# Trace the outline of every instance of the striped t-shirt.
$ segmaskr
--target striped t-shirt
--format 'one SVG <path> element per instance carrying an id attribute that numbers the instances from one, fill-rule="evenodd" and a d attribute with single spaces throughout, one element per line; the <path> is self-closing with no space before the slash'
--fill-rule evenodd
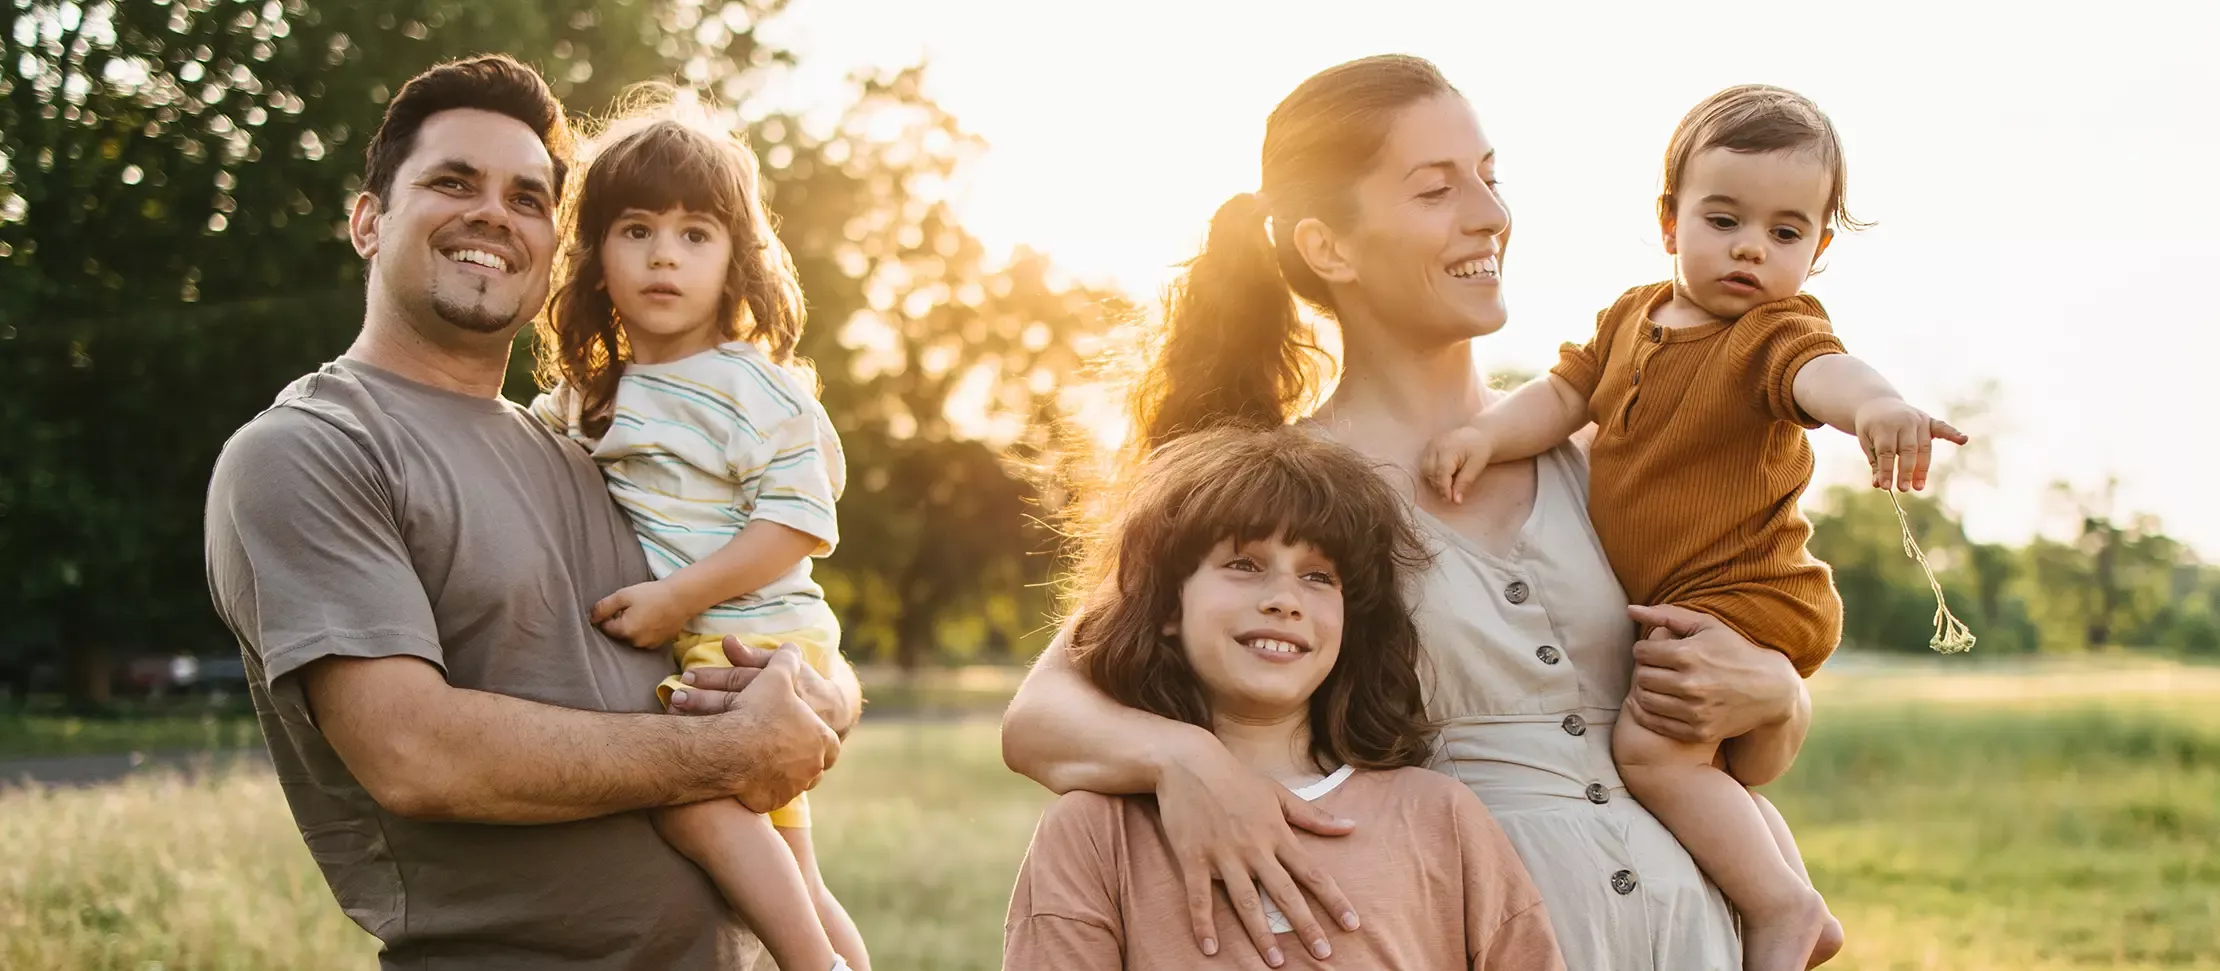
<path id="1" fill-rule="evenodd" d="M 835 505 L 845 486 L 844 454 L 833 426 L 803 375 L 772 362 L 759 347 L 745 342 L 730 342 L 673 362 L 626 365 L 615 396 L 612 422 L 598 440 L 584 433 L 578 395 L 566 384 L 536 398 L 530 409 L 543 423 L 583 444 L 601 468 L 611 495 L 631 520 L 658 580 L 719 550 L 752 520 L 766 518 L 819 539 L 814 557 L 828 556 L 839 542 Z M 805 628 L 838 629 L 808 560 L 752 593 L 717 605 L 688 624 L 689 631 L 714 634 L 778 633 Z"/>

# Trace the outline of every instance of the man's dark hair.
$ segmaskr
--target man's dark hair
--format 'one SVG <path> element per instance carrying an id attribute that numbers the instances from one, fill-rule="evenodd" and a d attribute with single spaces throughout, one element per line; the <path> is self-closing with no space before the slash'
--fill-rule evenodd
<path id="1" fill-rule="evenodd" d="M 573 137 L 562 106 L 538 72 L 507 55 L 497 54 L 447 62 L 434 66 L 405 83 L 391 102 L 366 151 L 365 190 L 382 201 L 387 198 L 399 168 L 412 152 L 418 131 L 429 116 L 451 109 L 478 109 L 514 117 L 537 133 L 553 161 L 554 192 L 560 194 L 573 154 Z"/>

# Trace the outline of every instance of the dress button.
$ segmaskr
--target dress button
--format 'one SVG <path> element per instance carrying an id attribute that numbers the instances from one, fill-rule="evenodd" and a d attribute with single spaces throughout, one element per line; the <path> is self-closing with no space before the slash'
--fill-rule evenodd
<path id="1" fill-rule="evenodd" d="M 1579 714 L 1570 714 L 1565 717 L 1561 724 L 1564 731 L 1569 735 L 1577 737 L 1585 735 L 1587 727 L 1584 719 Z M 1601 787 L 1599 786 L 1591 787 L 1591 792 Z"/>
<path id="2" fill-rule="evenodd" d="M 1548 665 L 1558 664 L 1562 659 L 1562 653 L 1556 646 L 1544 645 L 1536 649 L 1536 655 L 1541 662 Z"/>
<path id="3" fill-rule="evenodd" d="M 1637 885 L 1637 880 L 1631 870 L 1621 869 L 1612 874 L 1610 880 L 1612 888 L 1621 895 L 1631 894 Z"/>
<path id="4" fill-rule="evenodd" d="M 1592 783 L 1587 786 L 1585 794 L 1588 800 L 1596 804 L 1604 804 L 1608 802 L 1610 797 L 1607 788 L 1600 783 Z"/>
<path id="5" fill-rule="evenodd" d="M 1510 603 L 1516 605 L 1525 603 L 1529 596 L 1529 586 L 1523 581 L 1513 581 L 1504 589 L 1504 595 Z"/>

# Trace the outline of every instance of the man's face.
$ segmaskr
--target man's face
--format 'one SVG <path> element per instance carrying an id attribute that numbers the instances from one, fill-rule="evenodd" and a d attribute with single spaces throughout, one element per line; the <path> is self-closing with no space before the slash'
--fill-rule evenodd
<path id="1" fill-rule="evenodd" d="M 506 115 L 477 109 L 451 109 L 428 117 L 416 135 L 412 152 L 400 165 L 386 198 L 359 196 L 350 226 L 356 249 L 370 264 L 370 285 L 419 328 L 446 326 L 477 334 L 512 334 L 538 313 L 546 298 L 556 241 L 553 161 L 538 135 L 527 125 Z"/>

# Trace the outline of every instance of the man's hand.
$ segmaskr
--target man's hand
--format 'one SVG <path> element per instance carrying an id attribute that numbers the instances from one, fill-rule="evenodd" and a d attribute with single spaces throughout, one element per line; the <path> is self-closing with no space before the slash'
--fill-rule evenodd
<path id="1" fill-rule="evenodd" d="M 652 581 L 625 587 L 594 604 L 589 620 L 610 636 L 638 648 L 653 648 L 669 643 L 683 630 L 684 624 L 698 612 L 688 608 L 678 589 L 666 581 Z"/>
<path id="2" fill-rule="evenodd" d="M 747 684 L 736 692 L 719 692 L 719 718 L 734 723 L 735 744 L 748 746 L 752 770 L 741 779 L 734 795 L 751 810 L 763 814 L 784 805 L 814 786 L 839 756 L 840 742 L 830 726 L 802 698 L 796 684 L 805 677 L 815 677 L 794 645 L 786 645 L 776 652 L 764 652 L 769 658 L 760 668 L 750 668 Z M 686 691 L 673 694 L 673 707 L 696 701 L 708 691 Z"/>
<path id="3" fill-rule="evenodd" d="M 1478 478 L 1491 462 L 1494 449 L 1493 439 L 1478 427 L 1468 423 L 1442 435 L 1429 443 L 1421 458 L 1420 477 L 1444 499 L 1452 503 L 1461 504 L 1463 492 Z"/>
<path id="4" fill-rule="evenodd" d="M 1295 842 L 1291 824 L 1322 835 L 1342 836 L 1354 828 L 1352 823 L 1331 817 L 1281 785 L 1245 767 L 1213 741 L 1193 758 L 1172 760 L 1156 790 L 1160 817 L 1187 891 L 1189 913 L 1198 945 L 1207 956 L 1217 954 L 1211 889 L 1213 881 L 1222 882 L 1241 922 L 1268 966 L 1280 967 L 1285 959 L 1276 944 L 1257 891 L 1260 884 L 1290 922 L 1299 940 L 1321 960 L 1332 952 L 1303 892 L 1307 889 L 1343 929 L 1356 930 L 1357 916 L 1333 879 Z"/>
<path id="5" fill-rule="evenodd" d="M 1871 467 L 1874 488 L 1901 491 L 1917 491 L 1925 487 L 1932 458 L 1932 441 L 1939 438 L 1962 446 L 1968 438 L 1945 421 L 1930 416 L 1895 396 L 1874 398 L 1858 408 L 1854 418 L 1855 431 Z"/>
<path id="6" fill-rule="evenodd" d="M 800 656 L 799 646 L 787 642 L 776 652 L 742 644 L 737 637 L 728 636 L 723 645 L 732 668 L 702 667 L 683 672 L 682 681 L 688 686 L 673 693 L 669 709 L 678 714 L 705 715 L 727 711 L 741 703 L 741 694 L 758 679 L 777 655 L 790 652 Z M 824 722 L 839 731 L 855 722 L 856 716 L 846 695 L 832 682 L 804 662 L 793 676 L 793 687 L 798 697 Z"/>

